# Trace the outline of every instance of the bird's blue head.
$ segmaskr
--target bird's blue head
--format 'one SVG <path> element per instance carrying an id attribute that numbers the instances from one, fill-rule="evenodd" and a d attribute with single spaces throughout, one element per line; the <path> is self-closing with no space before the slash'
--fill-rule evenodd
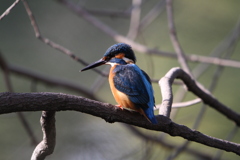
<path id="1" fill-rule="evenodd" d="M 114 57 L 119 58 L 117 57 L 122 58 L 124 57 L 127 58 L 133 62 L 134 63 L 136 62 L 136 58 L 134 53 L 130 45 L 123 43 L 119 43 L 115 44 L 108 48 L 104 55 L 107 59 L 110 59 Z"/>
<path id="2" fill-rule="evenodd" d="M 123 43 L 117 43 L 108 48 L 105 53 L 103 57 L 99 60 L 87 66 L 80 71 L 84 71 L 92 68 L 94 68 L 101 65 L 106 64 L 112 63 L 112 62 L 120 64 L 126 63 L 134 63 L 136 62 L 136 58 L 134 53 L 130 45 Z M 116 60 L 119 59 L 121 60 Z M 123 61 L 125 62 L 122 62 Z M 119 62 L 121 63 L 118 63 Z"/>

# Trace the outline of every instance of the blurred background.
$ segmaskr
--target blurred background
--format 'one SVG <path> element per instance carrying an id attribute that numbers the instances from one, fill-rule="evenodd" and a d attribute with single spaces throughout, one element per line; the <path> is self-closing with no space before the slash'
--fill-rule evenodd
<path id="1" fill-rule="evenodd" d="M 57 135 L 55 152 L 46 159 L 57 160 L 76 160 L 80 159 L 87 160 L 134 160 L 175 159 L 179 160 L 206 159 L 240 159 L 235 153 L 221 152 L 216 149 L 192 142 L 188 144 L 187 149 L 174 156 L 176 148 L 184 144 L 185 140 L 179 137 L 172 137 L 163 133 L 133 127 L 120 123 L 110 124 L 99 118 L 83 113 L 69 111 L 56 113 L 56 123 Z M 0 21 L 0 47 L 1 55 L 10 66 L 29 73 L 33 73 L 41 77 L 58 82 L 62 82 L 87 89 L 99 100 L 107 103 L 116 104 L 109 87 L 107 77 L 103 77 L 93 71 L 79 72 L 84 66 L 62 52 L 57 50 L 37 39 L 30 21 L 23 4 L 19 2 L 6 17 Z M 240 0 L 202 0 L 194 1 L 182 0 L 173 2 L 174 19 L 179 40 L 186 55 L 212 56 L 240 61 L 240 45 L 238 41 L 240 30 L 239 24 L 240 8 Z M 116 32 L 148 47 L 166 52 L 175 53 L 169 36 L 168 21 L 165 5 L 165 1 L 151 0 L 127 0 L 117 1 L 105 0 L 101 1 L 93 0 L 67 0 L 66 2 L 74 6 L 83 8 L 96 19 Z M 73 10 L 63 3 L 56 0 L 32 0 L 28 2 L 38 25 L 42 36 L 66 48 L 85 61 L 90 63 L 101 58 L 108 47 L 117 43 L 113 38 L 84 18 L 76 14 Z M 240 143 L 240 132 L 236 128 L 234 123 L 210 107 L 201 103 L 179 109 L 174 109 L 171 116 L 174 122 L 196 129 L 205 134 L 222 139 L 228 139 L 236 143 Z M 213 95 L 223 103 L 239 113 L 239 100 L 240 90 L 239 83 L 240 77 L 239 68 L 229 67 L 220 67 L 216 65 L 189 61 L 188 63 L 198 81 L 212 91 Z M 29 159 L 35 147 L 16 113 L 0 115 L 0 159 L 8 160 L 17 159 L 22 160 Z M 14 92 L 52 92 L 72 94 L 87 97 L 80 91 L 69 88 L 46 83 L 36 78 L 30 78 L 10 71 L 10 78 L 12 86 Z M 137 65 L 148 73 L 151 78 L 158 80 L 162 77 L 173 67 L 180 66 L 176 58 L 160 55 L 143 53 L 136 51 Z M 39 121 L 41 112 L 23 113 L 38 143 L 43 138 Z M 174 85 L 174 102 L 191 100 L 197 98 L 191 93 L 185 94 L 182 86 Z M 138 30 L 132 28 L 131 17 L 134 10 L 140 15 Z M 3 0 L 0 4 L 0 15 L 4 12 L 15 0 Z M 2 70 L 0 70 L 0 92 L 8 92 Z M 158 84 L 154 82 L 156 104 L 161 104 L 161 96 Z M 166 144 L 154 142 L 137 133 L 161 140 Z M 107 72 L 109 67 L 104 66 L 99 69 Z M 199 154 L 192 153 L 196 150 Z M 139 31 L 135 35 L 133 31 Z"/>

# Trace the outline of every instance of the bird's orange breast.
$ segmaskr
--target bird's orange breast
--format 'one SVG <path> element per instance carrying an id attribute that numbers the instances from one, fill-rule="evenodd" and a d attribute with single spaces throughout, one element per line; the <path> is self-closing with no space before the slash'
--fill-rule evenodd
<path id="1" fill-rule="evenodd" d="M 109 82 L 112 93 L 117 103 L 122 107 L 131 109 L 137 111 L 139 111 L 139 109 L 135 107 L 134 103 L 131 102 L 126 94 L 116 89 L 115 84 L 114 86 L 114 81 L 113 79 L 115 75 L 115 73 L 113 72 L 115 68 L 118 65 L 115 65 L 111 67 L 109 75 Z"/>
<path id="2" fill-rule="evenodd" d="M 113 65 L 110 70 L 109 77 L 109 82 L 112 93 L 116 101 L 120 106 L 121 107 L 136 111 L 143 115 L 147 120 L 151 122 L 144 112 L 140 107 L 136 107 L 134 103 L 130 101 L 130 100 L 126 94 L 116 89 L 115 85 L 114 84 L 114 77 L 115 75 L 114 70 L 115 68 L 118 64 L 114 65 Z"/>

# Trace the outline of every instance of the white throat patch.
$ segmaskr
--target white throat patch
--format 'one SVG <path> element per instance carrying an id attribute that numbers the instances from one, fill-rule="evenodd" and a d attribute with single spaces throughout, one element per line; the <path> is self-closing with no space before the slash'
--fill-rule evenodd
<path id="1" fill-rule="evenodd" d="M 110 66 L 112 67 L 116 65 L 118 65 L 118 64 L 110 62 L 108 62 L 104 64 L 112 65 Z"/>

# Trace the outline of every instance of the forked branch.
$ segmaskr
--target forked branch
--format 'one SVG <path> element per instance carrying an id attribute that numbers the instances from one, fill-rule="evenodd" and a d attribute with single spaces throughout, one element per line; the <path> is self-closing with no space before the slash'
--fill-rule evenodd
<path id="1" fill-rule="evenodd" d="M 181 79 L 187 87 L 189 91 L 190 91 L 198 97 L 201 98 L 204 103 L 215 109 L 219 112 L 224 115 L 228 118 L 233 121 L 239 126 L 240 126 L 240 114 L 234 111 L 220 102 L 214 97 L 213 97 L 211 93 L 207 90 L 200 84 L 196 81 L 191 78 L 187 73 L 180 68 L 176 67 L 178 68 L 172 68 L 159 82 L 160 87 L 162 92 L 162 105 L 160 111 L 160 115 L 164 115 L 169 117 L 171 109 L 173 96 L 172 91 L 172 87 L 171 87 L 174 80 L 175 79 Z"/>

